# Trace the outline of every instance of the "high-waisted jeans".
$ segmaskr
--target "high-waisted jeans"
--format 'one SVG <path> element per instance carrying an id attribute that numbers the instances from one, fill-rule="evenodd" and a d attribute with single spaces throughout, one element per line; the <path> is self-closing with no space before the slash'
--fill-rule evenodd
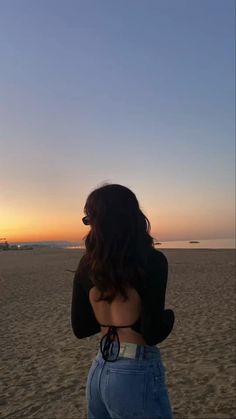
<path id="1" fill-rule="evenodd" d="M 114 362 L 104 361 L 100 352 L 98 353 L 91 366 L 88 376 L 86 390 L 86 395 L 88 407 L 88 419 L 155 419 L 172 419 L 171 407 L 165 382 L 165 369 L 161 360 L 160 352 L 158 348 L 154 346 L 142 345 L 137 345 L 136 355 L 136 359 L 120 357 Z"/>

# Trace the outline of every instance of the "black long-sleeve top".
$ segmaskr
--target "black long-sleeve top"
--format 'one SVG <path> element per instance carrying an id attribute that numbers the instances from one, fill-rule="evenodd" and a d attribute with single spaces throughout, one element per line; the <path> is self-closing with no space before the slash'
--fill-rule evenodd
<path id="1" fill-rule="evenodd" d="M 174 312 L 171 310 L 165 310 L 165 297 L 168 273 L 168 263 L 166 258 L 163 253 L 152 248 L 148 256 L 146 271 L 147 275 L 146 286 L 141 288 L 137 285 L 136 291 L 139 293 L 142 304 L 141 314 L 139 319 L 132 327 L 136 332 L 141 333 L 144 339 L 148 345 L 155 345 L 165 340 L 172 330 L 174 322 Z M 100 332 L 100 326 L 96 318 L 89 300 L 89 291 L 94 285 L 91 280 L 87 271 L 81 275 L 77 272 L 74 277 L 72 298 L 71 317 L 72 327 L 76 336 L 81 339 L 95 334 Z"/>

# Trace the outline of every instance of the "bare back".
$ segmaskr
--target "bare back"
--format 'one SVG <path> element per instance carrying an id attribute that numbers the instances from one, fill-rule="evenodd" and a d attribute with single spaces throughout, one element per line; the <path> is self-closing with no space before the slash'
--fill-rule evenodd
<path id="1" fill-rule="evenodd" d="M 140 315 L 141 311 L 141 300 L 139 295 L 134 288 L 125 288 L 128 298 L 125 302 L 123 298 L 119 293 L 111 303 L 107 301 L 95 301 L 99 298 L 100 294 L 99 290 L 95 287 L 92 287 L 89 293 L 89 299 L 93 309 L 96 318 L 99 324 L 119 326 L 133 325 L 138 319 Z M 133 329 L 129 328 L 123 329 L 117 329 L 120 341 L 141 344 L 146 344 L 141 334 L 137 333 Z M 101 332 L 102 336 L 106 334 L 109 328 L 105 327 L 101 327 Z"/>

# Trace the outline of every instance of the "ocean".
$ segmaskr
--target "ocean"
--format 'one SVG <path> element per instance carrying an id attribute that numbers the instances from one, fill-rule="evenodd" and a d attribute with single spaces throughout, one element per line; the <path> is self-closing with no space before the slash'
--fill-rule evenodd
<path id="1" fill-rule="evenodd" d="M 235 238 L 229 238 L 225 239 L 215 239 L 203 240 L 185 241 L 169 241 L 157 242 L 160 243 L 154 246 L 158 249 L 193 249 L 235 249 Z M 64 248 L 71 249 L 84 249 L 84 248 L 83 244 L 79 246 L 67 246 Z"/>

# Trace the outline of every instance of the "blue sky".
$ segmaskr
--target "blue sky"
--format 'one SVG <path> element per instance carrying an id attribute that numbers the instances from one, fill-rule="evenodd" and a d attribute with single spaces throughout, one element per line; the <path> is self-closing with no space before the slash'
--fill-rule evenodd
<path id="1" fill-rule="evenodd" d="M 234 0 L 212 0 L 127 0 L 111 1 L 105 0 L 31 1 L 1 0 L 0 24 L 1 71 L 0 76 L 0 138 L 1 212 L 0 227 L 4 234 L 14 238 L 43 238 L 40 232 L 45 231 L 45 238 L 75 238 L 85 232 L 80 224 L 80 217 L 87 194 L 100 183 L 107 181 L 124 184 L 135 191 L 153 226 L 153 232 L 163 239 L 229 237 L 234 235 L 234 172 L 235 168 L 234 117 Z"/>

